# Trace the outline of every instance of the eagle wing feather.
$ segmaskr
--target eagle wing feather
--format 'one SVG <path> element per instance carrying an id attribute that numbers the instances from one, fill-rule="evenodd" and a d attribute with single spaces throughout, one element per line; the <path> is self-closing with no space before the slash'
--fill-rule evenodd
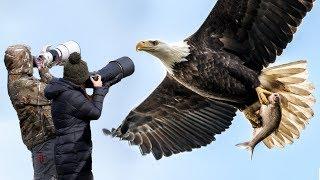
<path id="1" fill-rule="evenodd" d="M 192 151 L 192 149 L 208 145 L 215 140 L 215 135 L 220 134 L 230 126 L 236 111 L 235 107 L 219 101 L 207 99 L 186 88 L 180 84 L 168 75 L 164 80 L 148 98 L 136 108 L 132 110 L 119 127 L 111 132 L 105 130 L 105 132 L 121 139 L 129 141 L 131 145 L 136 145 L 140 147 L 140 151 L 144 155 L 151 153 L 156 159 L 160 159 L 164 156 L 168 157 L 175 154 L 187 151 Z"/>
<path id="2" fill-rule="evenodd" d="M 218 38 L 223 44 L 224 49 L 235 54 L 240 57 L 247 67 L 259 72 L 271 63 L 275 62 L 277 56 L 281 55 L 287 44 L 291 42 L 294 34 L 301 23 L 307 12 L 308 12 L 312 9 L 314 0 L 218 0 L 215 6 L 199 30 L 186 40 L 197 46 L 208 46 L 208 42 L 212 42 L 211 38 Z"/>

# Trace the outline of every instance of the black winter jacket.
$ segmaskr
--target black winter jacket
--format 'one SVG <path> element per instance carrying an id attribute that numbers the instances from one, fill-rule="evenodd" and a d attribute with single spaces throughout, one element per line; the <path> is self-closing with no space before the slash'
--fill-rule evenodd
<path id="1" fill-rule="evenodd" d="M 104 98 L 108 91 L 107 87 L 98 88 L 94 90 L 92 98 L 88 96 L 83 88 L 63 79 L 53 79 L 45 90 L 45 96 L 50 100 L 52 100 L 52 115 L 56 131 L 55 160 L 59 180 L 89 180 L 93 178 L 91 170 L 92 170 L 92 146 L 90 124 L 90 120 L 96 120 L 100 117 L 103 105 Z"/>

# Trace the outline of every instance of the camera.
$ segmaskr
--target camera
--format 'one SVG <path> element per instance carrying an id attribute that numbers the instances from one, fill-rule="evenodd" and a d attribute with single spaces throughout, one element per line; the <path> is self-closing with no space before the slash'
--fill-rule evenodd
<path id="1" fill-rule="evenodd" d="M 90 76 L 94 76 L 98 74 L 101 76 L 101 79 L 104 84 L 112 82 L 110 85 L 116 84 L 118 82 L 122 79 L 129 76 L 133 74 L 135 70 L 134 62 L 128 57 L 123 57 L 116 60 L 110 62 L 104 67 L 100 70 L 96 72 L 90 74 Z M 80 54 L 81 50 L 79 44 L 74 41 L 70 41 L 60 44 L 55 48 L 51 50 L 51 46 L 47 45 L 43 48 L 38 58 L 40 58 L 44 61 L 45 66 L 50 68 L 56 65 L 63 65 L 67 62 L 69 57 L 72 53 L 76 52 Z M 86 88 L 92 88 L 93 86 L 89 76 L 86 82 Z M 34 60 L 34 67 L 36 67 L 36 64 Z M 35 60 L 38 59 L 34 56 Z M 115 79 L 116 77 L 116 81 L 114 81 Z"/>
<path id="2" fill-rule="evenodd" d="M 94 76 L 98 74 L 102 77 L 101 78 L 102 82 L 105 84 L 111 81 L 113 83 L 109 85 L 112 85 L 118 83 L 122 79 L 129 76 L 133 74 L 135 70 L 135 67 L 133 61 L 128 57 L 123 57 L 116 60 L 110 62 L 104 67 L 100 70 L 91 74 L 91 76 Z M 93 85 L 89 77 L 88 80 L 86 82 L 86 86 L 87 88 L 91 88 L 94 86 Z M 119 78 L 115 79 L 118 81 L 112 81 L 117 77 Z M 119 77 L 120 75 L 120 79 Z"/>
<path id="3" fill-rule="evenodd" d="M 42 50 L 39 55 L 38 58 L 42 58 L 44 60 L 44 64 L 45 66 L 50 68 L 56 65 L 64 65 L 67 61 L 70 55 L 71 54 L 75 52 L 81 54 L 81 50 L 79 45 L 77 42 L 73 41 L 69 41 L 58 45 L 56 48 L 53 49 L 52 50 L 50 45 L 46 45 Z"/>

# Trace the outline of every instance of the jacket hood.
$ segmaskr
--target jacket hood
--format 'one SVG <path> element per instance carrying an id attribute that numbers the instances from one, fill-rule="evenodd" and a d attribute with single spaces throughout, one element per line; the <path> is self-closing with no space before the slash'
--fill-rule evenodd
<path id="1" fill-rule="evenodd" d="M 62 78 L 58 79 L 59 78 L 55 78 L 46 86 L 45 91 L 45 95 L 48 100 L 50 100 L 54 99 L 62 93 L 69 90 L 77 90 L 83 92 L 81 93 L 85 93 L 85 91 L 82 87 L 75 84 Z"/>
<path id="2" fill-rule="evenodd" d="M 9 74 L 12 75 L 32 75 L 33 73 L 33 57 L 31 54 L 30 48 L 28 46 L 24 45 L 12 45 L 14 46 L 9 46 L 5 52 L 4 62 Z"/>

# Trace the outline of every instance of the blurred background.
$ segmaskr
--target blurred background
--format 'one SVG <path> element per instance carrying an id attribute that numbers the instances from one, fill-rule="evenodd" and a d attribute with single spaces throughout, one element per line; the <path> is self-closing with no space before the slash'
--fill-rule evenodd
<path id="1" fill-rule="evenodd" d="M 240 112 L 228 131 L 217 137 L 217 141 L 206 147 L 157 161 L 150 155 L 144 157 L 140 155 L 138 147 L 130 147 L 126 142 L 122 142 L 103 135 L 101 129 L 114 127 L 118 126 L 132 108 L 136 106 L 150 94 L 164 78 L 165 72 L 160 61 L 145 53 L 136 53 L 135 48 L 136 43 L 141 40 L 155 38 L 170 42 L 181 40 L 195 32 L 207 16 L 215 4 L 214 0 L 191 1 L 179 0 L 130 0 L 93 0 L 89 1 L 73 0 L 66 1 L 60 0 L 50 1 L 34 0 L 30 1 L 18 0 L 0 0 L 0 53 L 4 56 L 4 51 L 9 45 L 21 43 L 29 45 L 32 49 L 33 55 L 37 55 L 44 44 L 51 44 L 55 45 L 70 40 L 75 40 L 80 44 L 82 51 L 82 56 L 87 62 L 91 71 L 97 70 L 104 66 L 110 61 L 123 56 L 129 56 L 134 60 L 136 67 L 135 74 L 125 79 L 111 89 L 105 101 L 103 114 L 100 120 L 92 122 L 93 146 L 93 170 L 96 180 L 122 180 L 126 179 L 135 180 L 192 180 L 196 179 L 205 180 L 231 180 L 242 179 L 269 180 L 288 179 L 293 180 L 310 179 L 317 179 L 320 167 L 319 118 L 320 107 L 318 102 L 315 107 L 315 115 L 298 141 L 284 149 L 269 150 L 261 144 L 256 148 L 253 160 L 250 160 L 248 153 L 234 145 L 251 137 L 251 127 Z M 3 61 L 0 65 L 0 98 L 1 102 L 0 111 L 0 179 L 7 180 L 17 180 L 32 179 L 33 174 L 31 156 L 21 139 L 18 119 L 7 94 L 7 73 Z M 320 77 L 319 31 L 320 25 L 320 10 L 316 2 L 313 11 L 307 15 L 293 41 L 278 60 L 276 64 L 280 64 L 296 60 L 304 59 L 308 60 L 310 72 L 310 78 L 317 88 L 315 94 L 319 101 Z M 52 71 L 56 77 L 62 77 L 62 67 L 55 67 Z"/>

